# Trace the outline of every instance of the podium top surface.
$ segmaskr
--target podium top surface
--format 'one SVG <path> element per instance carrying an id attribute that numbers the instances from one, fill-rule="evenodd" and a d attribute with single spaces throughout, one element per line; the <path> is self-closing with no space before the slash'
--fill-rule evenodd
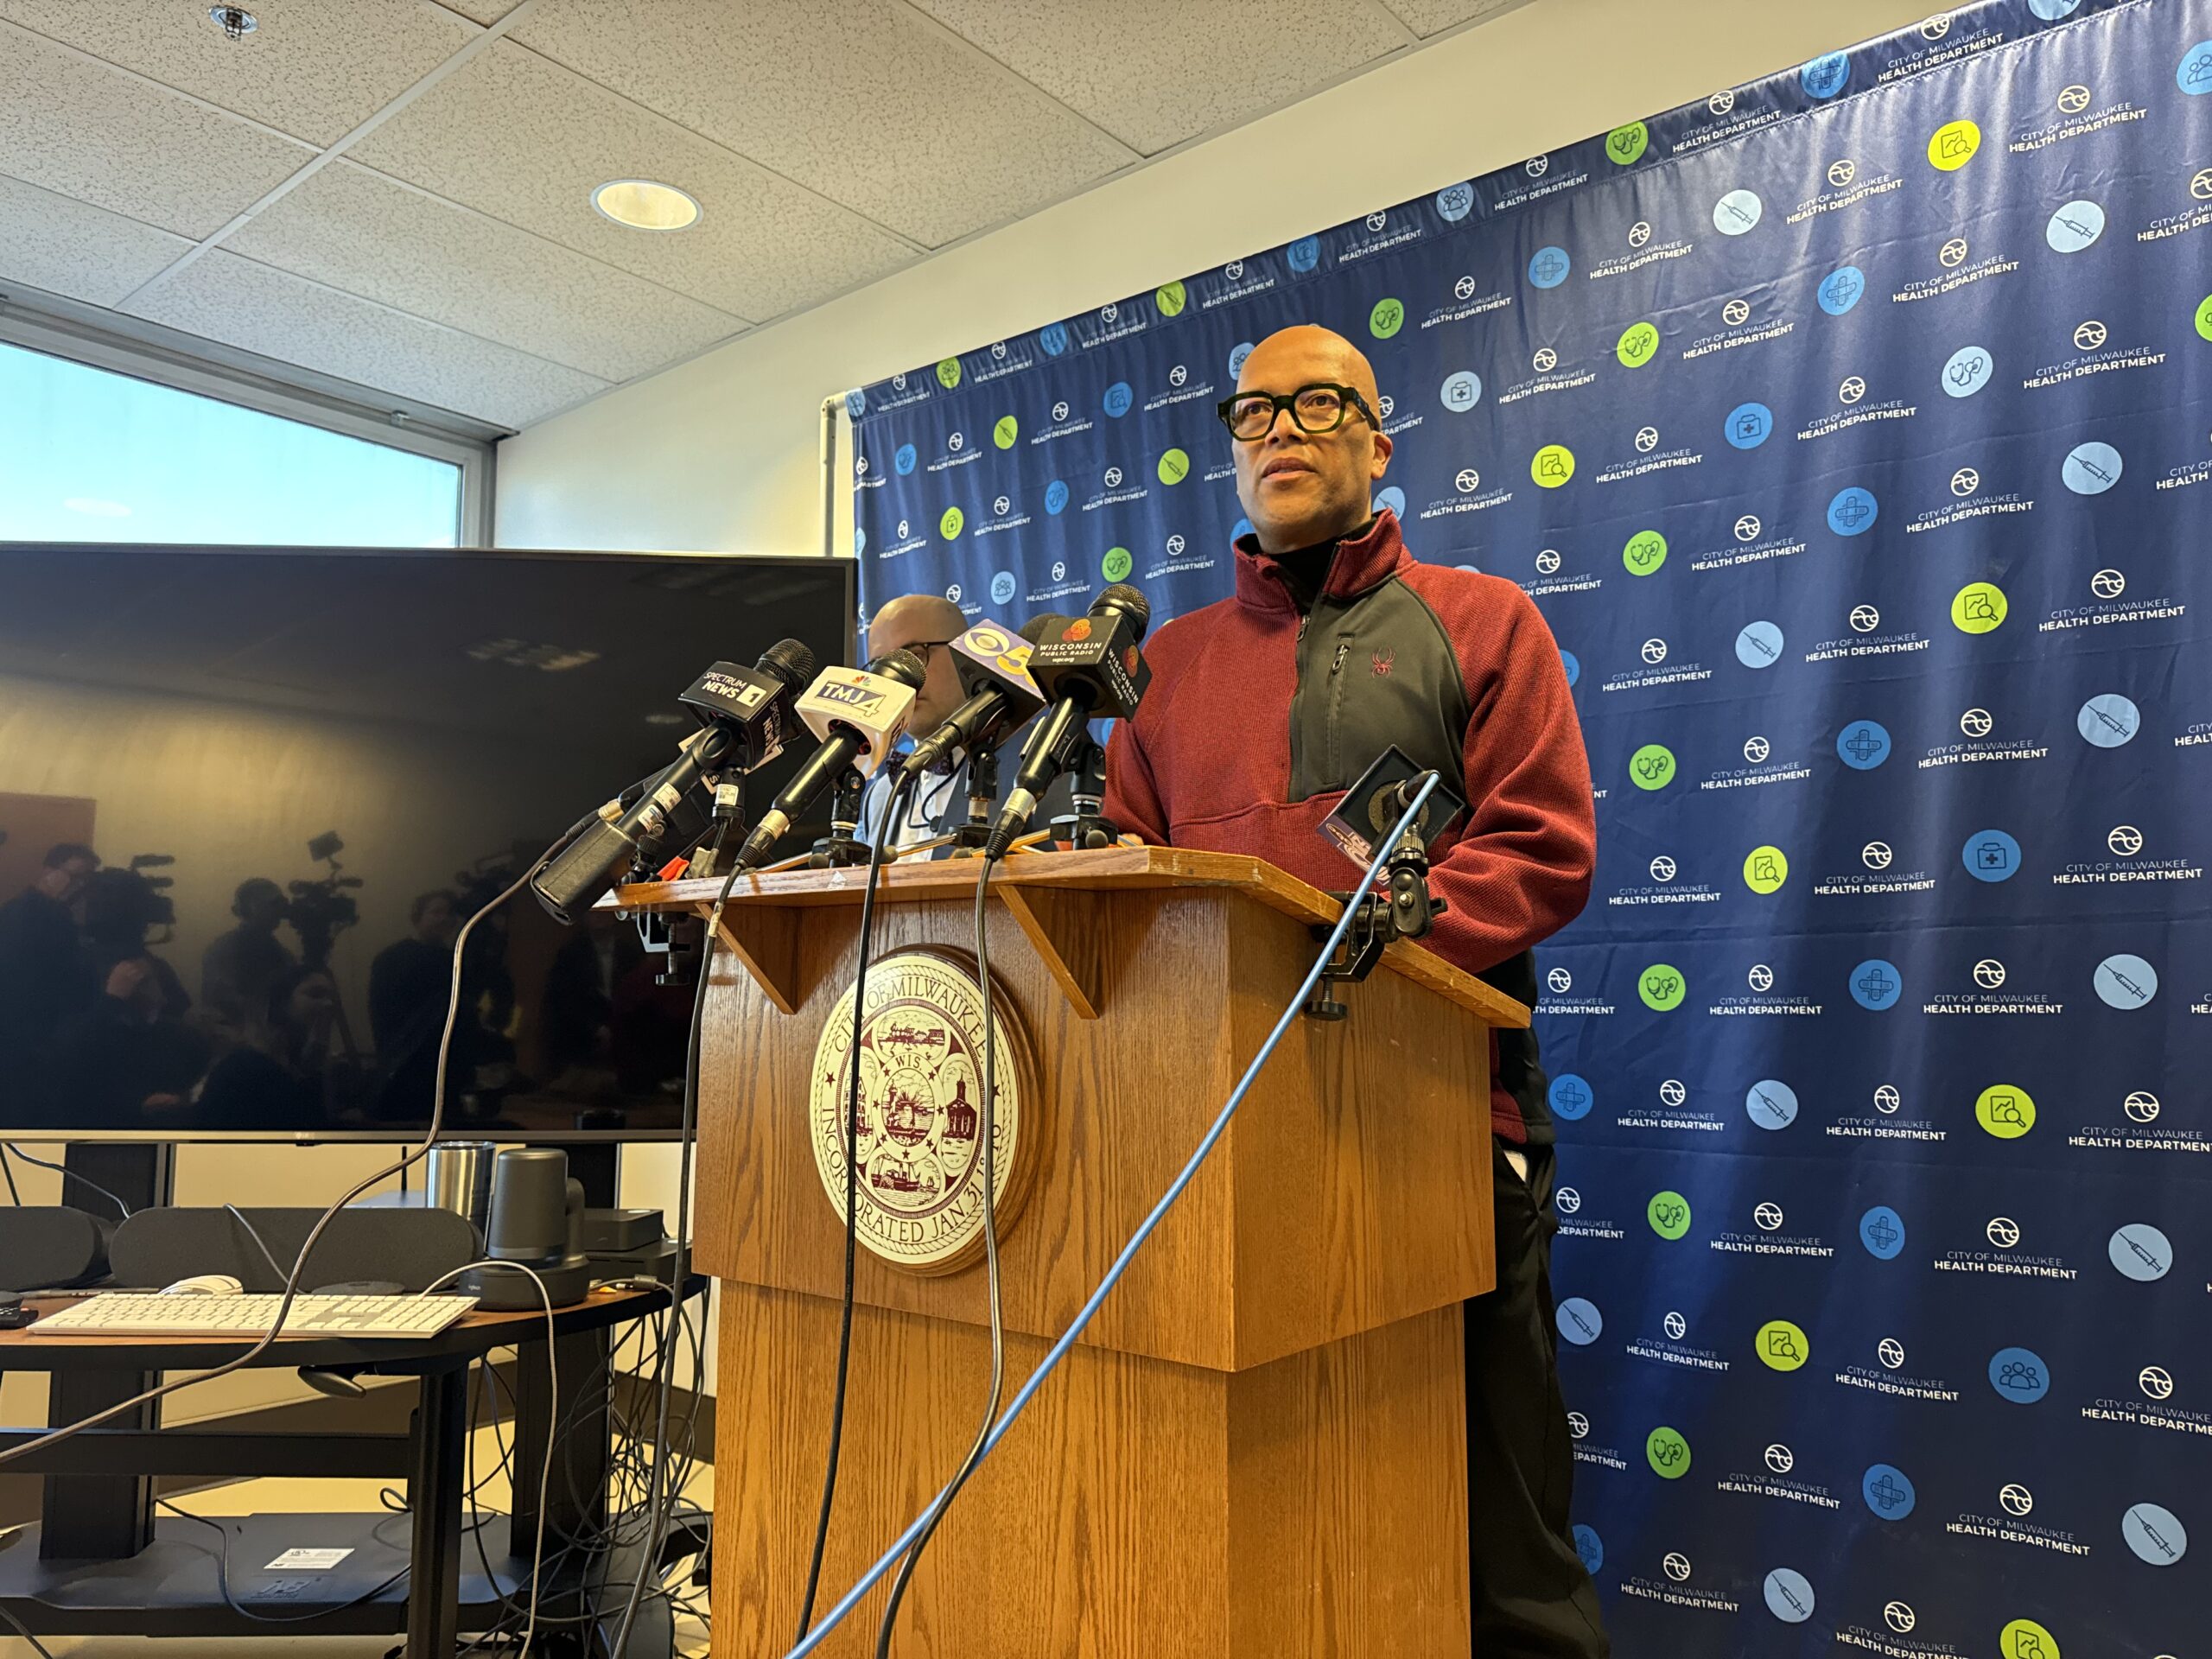
<path id="1" fill-rule="evenodd" d="M 1294 919 L 1326 926 L 1338 919 L 1343 908 L 1335 899 L 1257 857 L 1158 846 L 1016 854 L 995 866 L 991 887 L 1085 893 L 1210 887 L 1235 891 Z M 1527 1027 L 1531 1017 L 1528 1007 L 1419 945 L 1401 941 L 1387 948 L 1383 965 L 1439 994 L 1496 1027 Z M 729 906 L 777 910 L 858 904 L 868 878 L 866 867 L 746 874 L 730 891 Z M 889 863 L 880 871 L 877 903 L 912 903 L 971 898 L 978 878 L 974 860 L 916 860 Z M 723 887 L 722 877 L 623 886 L 601 903 L 622 911 L 681 911 L 705 914 Z"/>

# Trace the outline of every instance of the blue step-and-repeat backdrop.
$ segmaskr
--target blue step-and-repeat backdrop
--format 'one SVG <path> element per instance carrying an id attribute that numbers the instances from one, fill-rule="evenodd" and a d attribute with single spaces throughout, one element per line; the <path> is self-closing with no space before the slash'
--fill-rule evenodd
<path id="1" fill-rule="evenodd" d="M 1128 579 L 1168 616 L 1225 594 L 1238 510 L 1216 405 L 1249 342 L 1296 321 L 1352 335 L 1375 360 L 1397 451 L 1384 491 L 1416 555 L 1505 576 L 1536 597 L 1573 677 L 1599 795 L 1599 870 L 1586 913 L 1540 952 L 1541 1033 L 1562 1139 L 1558 1322 L 1578 1454 L 1577 1531 L 1626 1658 L 1864 1652 L 2064 1659 L 2212 1654 L 2212 666 L 2202 618 L 2212 576 L 2212 0 L 1996 0 L 852 394 L 865 597 L 931 589 L 1013 624 Z"/>

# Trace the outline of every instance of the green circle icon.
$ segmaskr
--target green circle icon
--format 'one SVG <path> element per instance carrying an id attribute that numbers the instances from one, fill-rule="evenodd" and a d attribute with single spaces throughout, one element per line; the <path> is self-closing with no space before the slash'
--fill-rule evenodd
<path id="1" fill-rule="evenodd" d="M 2196 309 L 2196 327 L 2201 337 L 2212 341 L 2212 295 L 2209 295 Z"/>
<path id="2" fill-rule="evenodd" d="M 2006 1141 L 2018 1139 L 2031 1132 L 2037 1120 L 2037 1109 L 2031 1096 L 2023 1089 L 2009 1084 L 1997 1084 L 1986 1088 L 1976 1098 L 1975 1118 L 1982 1128 L 1993 1137 Z"/>
<path id="3" fill-rule="evenodd" d="M 1166 283 L 1155 290 L 1156 308 L 1163 316 L 1172 317 L 1179 315 L 1185 308 L 1186 301 L 1185 284 L 1179 280 Z"/>
<path id="4" fill-rule="evenodd" d="M 1667 1479 L 1678 1479 L 1687 1473 L 1691 1463 L 1690 1447 L 1685 1437 L 1671 1427 L 1661 1427 L 1654 1429 L 1647 1438 L 1647 1459 L 1655 1472 Z"/>
<path id="5" fill-rule="evenodd" d="M 1792 1372 L 1805 1365 L 1809 1356 L 1809 1342 L 1804 1331 L 1788 1320 L 1772 1320 L 1760 1327 L 1756 1338 L 1758 1358 L 1772 1370 Z"/>
<path id="6" fill-rule="evenodd" d="M 1951 620 L 1957 629 L 1969 634 L 1984 634 L 2003 625 L 2009 607 L 2002 589 L 1989 582 L 1975 582 L 1964 587 L 1955 594 L 1951 606 Z"/>
<path id="7" fill-rule="evenodd" d="M 1019 432 L 1019 424 L 1015 416 L 1010 414 L 999 418 L 994 428 L 994 440 L 997 447 L 1002 449 L 1009 448 L 1015 443 Z"/>
<path id="8" fill-rule="evenodd" d="M 1751 891 L 1764 895 L 1777 892 L 1787 880 L 1789 867 L 1786 856 L 1780 849 L 1770 845 L 1756 848 L 1746 856 L 1743 868 L 1744 879 Z"/>
<path id="9" fill-rule="evenodd" d="M 1671 751 L 1662 745 L 1653 743 L 1640 747 L 1632 755 L 1630 760 L 1631 781 L 1639 788 L 1649 791 L 1662 789 L 1673 781 L 1676 772 L 1676 760 Z"/>
<path id="10" fill-rule="evenodd" d="M 1665 537 L 1656 530 L 1646 530 L 1638 532 L 1625 543 L 1623 555 L 1624 566 L 1632 576 L 1648 576 L 1654 574 L 1664 565 L 1669 546 Z"/>
<path id="11" fill-rule="evenodd" d="M 1688 1232 L 1692 1218 L 1691 1206 L 1682 1194 L 1671 1191 L 1663 1191 L 1653 1196 L 1647 1207 L 1647 1217 L 1653 1231 L 1663 1239 L 1678 1242 Z"/>
<path id="12" fill-rule="evenodd" d="M 956 356 L 941 360 L 936 366 L 936 374 L 942 385 L 948 390 L 957 387 L 962 378 L 962 367 L 959 360 Z"/>
<path id="13" fill-rule="evenodd" d="M 1649 130 L 1645 124 L 1639 121 L 1612 130 L 1606 137 L 1606 151 L 1611 161 L 1616 164 L 1624 166 L 1631 164 L 1643 156 L 1648 148 Z"/>
<path id="14" fill-rule="evenodd" d="M 1179 447 L 1163 452 L 1157 464 L 1157 476 L 1162 484 L 1171 486 L 1179 483 L 1188 474 L 1190 461 L 1187 454 Z"/>
<path id="15" fill-rule="evenodd" d="M 1127 547 L 1116 546 L 1108 550 L 1103 561 L 1103 570 L 1105 579 L 1109 582 L 1122 582 L 1129 575 L 1133 568 L 1133 556 Z"/>
<path id="16" fill-rule="evenodd" d="M 1531 463 L 1531 478 L 1541 488 L 1557 488 L 1567 482 L 1573 476 L 1575 460 L 1573 452 L 1563 444 L 1546 444 L 1535 453 Z"/>
<path id="17" fill-rule="evenodd" d="M 946 509 L 940 518 L 939 528 L 942 537 L 949 541 L 957 538 L 964 524 L 964 516 L 959 507 L 952 506 Z"/>
<path id="18" fill-rule="evenodd" d="M 1679 1007 L 1687 995 L 1686 981 L 1679 969 L 1667 963 L 1655 963 L 1643 969 L 1638 979 L 1638 994 L 1647 1006 L 1656 1011 L 1667 1012 Z"/>
<path id="19" fill-rule="evenodd" d="M 1656 357 L 1661 337 L 1656 326 L 1648 321 L 1640 321 L 1624 330 L 1617 342 L 1617 358 L 1624 367 L 1637 368 L 1646 365 Z"/>
<path id="20" fill-rule="evenodd" d="M 1404 308 L 1398 299 L 1387 297 L 1376 302 L 1370 312 L 1370 325 L 1372 334 L 1378 339 L 1389 339 L 1399 332 L 1404 319 Z"/>
<path id="21" fill-rule="evenodd" d="M 2006 1659 L 2063 1659 L 2056 1637 L 2044 1627 L 2031 1619 L 2016 1619 L 2008 1623 L 2001 1631 L 1999 1652 Z"/>

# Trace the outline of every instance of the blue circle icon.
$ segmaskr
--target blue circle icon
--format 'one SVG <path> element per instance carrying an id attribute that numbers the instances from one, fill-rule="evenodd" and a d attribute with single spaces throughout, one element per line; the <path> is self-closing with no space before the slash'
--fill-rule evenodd
<path id="1" fill-rule="evenodd" d="M 1840 758 L 1854 770 L 1866 771 L 1880 766 L 1891 754 L 1892 745 L 1891 736 L 1881 724 L 1870 721 L 1858 721 L 1847 725 L 1839 734 L 1836 746 Z"/>
<path id="2" fill-rule="evenodd" d="M 990 598 L 995 604 L 1004 605 L 1013 599 L 1017 589 L 1017 580 L 1012 572 L 1001 570 L 994 574 L 989 585 Z"/>
<path id="3" fill-rule="evenodd" d="M 1058 357 L 1065 352 L 1069 344 L 1069 334 L 1065 324 L 1056 322 L 1046 326 L 1039 334 L 1039 344 L 1048 356 Z"/>
<path id="4" fill-rule="evenodd" d="M 1241 341 L 1234 347 L 1229 356 L 1227 362 L 1229 378 L 1232 385 L 1236 379 L 1246 359 L 1255 347 L 1255 341 Z"/>
<path id="5" fill-rule="evenodd" d="M 1554 289 L 1564 282 L 1571 270 L 1571 258 L 1565 249 L 1557 245 L 1548 245 L 1538 250 L 1531 258 L 1528 269 L 1529 280 L 1537 288 L 1546 289 Z"/>
<path id="6" fill-rule="evenodd" d="M 1753 449 L 1763 444 L 1771 434 L 1774 423 L 1773 413 L 1764 404 L 1746 401 L 1731 410 L 1725 423 L 1724 434 L 1730 445 L 1739 450 Z"/>
<path id="7" fill-rule="evenodd" d="M 1240 518 L 1231 528 L 1230 537 L 1233 543 L 1253 533 L 1254 528 L 1248 518 Z"/>
<path id="8" fill-rule="evenodd" d="M 1594 1103 L 1594 1094 L 1587 1082 L 1577 1074 L 1566 1073 L 1552 1080 L 1548 1092 L 1548 1101 L 1554 1116 L 1567 1121 L 1579 1121 L 1588 1115 Z"/>
<path id="9" fill-rule="evenodd" d="M 1755 670 L 1770 668 L 1781 659 L 1784 644 L 1783 632 L 1772 620 L 1752 621 L 1739 631 L 1735 641 L 1735 653 L 1743 665 Z"/>
<path id="10" fill-rule="evenodd" d="M 1457 222 L 1465 219 L 1471 210 L 1476 197 L 1472 182 L 1464 181 L 1448 187 L 1436 194 L 1435 203 L 1438 212 L 1447 221 Z"/>
<path id="11" fill-rule="evenodd" d="M 1579 682 L 1580 669 L 1580 658 L 1569 650 L 1560 647 L 1560 657 L 1568 685 L 1572 688 Z"/>
<path id="12" fill-rule="evenodd" d="M 2070 16 L 2079 6 L 2081 0 L 2029 0 L 2029 9 L 2037 18 L 2046 21 L 2057 21 Z"/>
<path id="13" fill-rule="evenodd" d="M 2050 1378 L 2048 1367 L 2039 1355 L 2026 1348 L 2009 1347 L 1999 1351 L 1990 1360 L 1987 1373 L 1991 1384 L 2001 1397 L 2016 1404 L 2031 1404 L 2043 1399 L 2050 1390 Z"/>
<path id="14" fill-rule="evenodd" d="M 1872 1011 L 1886 1011 L 1897 1002 L 1903 993 L 1902 976 L 1893 963 L 1878 958 L 1862 962 L 1852 969 L 1848 982 L 1851 994 L 1859 1005 Z"/>
<path id="15" fill-rule="evenodd" d="M 1967 872 L 1979 880 L 1992 883 L 2005 881 L 2018 872 L 2023 860 L 2019 843 L 2006 832 L 1991 828 L 1969 836 L 1962 846 L 1961 859 Z"/>
<path id="16" fill-rule="evenodd" d="M 2092 697 L 2084 703 L 2077 713 L 2077 728 L 2083 739 L 2094 746 L 2104 748 L 2118 747 L 2130 742 L 2139 730 L 2140 718 L 2137 705 L 2122 694 L 2108 693 Z"/>
<path id="17" fill-rule="evenodd" d="M 1799 1109 L 1798 1098 L 1789 1085 L 1774 1079 L 1764 1079 L 1753 1084 L 1745 1096 L 1746 1113 L 1753 1125 L 1764 1130 L 1777 1131 L 1789 1128 L 1796 1121 Z"/>
<path id="18" fill-rule="evenodd" d="M 1057 516 L 1065 509 L 1071 496 L 1070 487 L 1064 480 L 1053 480 L 1048 485 L 1045 493 L 1045 505 L 1049 515 Z"/>
<path id="19" fill-rule="evenodd" d="M 1894 1260 L 1903 1251 L 1906 1236 L 1904 1224 L 1897 1211 L 1887 1205 L 1878 1205 L 1866 1211 L 1860 1219 L 1859 1230 L 1862 1243 L 1871 1255 L 1882 1261 Z"/>
<path id="20" fill-rule="evenodd" d="M 1603 1323 L 1599 1309 L 1586 1298 L 1569 1298 L 1558 1306 L 1555 1322 L 1563 1338 L 1574 1345 L 1586 1346 L 1597 1341 L 1602 1333 Z"/>
<path id="21" fill-rule="evenodd" d="M 2156 969 L 2145 958 L 2131 954 L 2115 954 L 2102 959 L 2094 972 L 2094 982 L 2097 995 L 2107 1006 L 2124 1011 L 2133 1011 L 2146 1006 L 2156 998 L 2159 980 Z"/>
<path id="22" fill-rule="evenodd" d="M 1804 64 L 1800 72 L 1801 84 L 1808 95 L 1816 99 L 1831 99 L 1842 90 L 1849 78 L 1850 64 L 1847 54 L 1837 52 L 1822 55 Z"/>
<path id="23" fill-rule="evenodd" d="M 1831 273 L 1817 288 L 1817 300 L 1823 311 L 1832 316 L 1841 316 L 1853 309 L 1865 293 L 1866 285 L 1863 271 L 1856 266 L 1847 265 Z"/>
<path id="24" fill-rule="evenodd" d="M 854 550 L 856 557 L 865 552 L 868 543 L 867 533 L 864 527 L 855 526 Z"/>
<path id="25" fill-rule="evenodd" d="M 1594 1576 L 1602 1569 L 1605 1555 L 1601 1538 L 1592 1529 L 1585 1524 L 1577 1524 L 1573 1529 L 1573 1536 L 1576 1550 L 1587 1573 Z"/>
<path id="26" fill-rule="evenodd" d="M 2046 225 L 2046 241 L 2052 249 L 2063 254 L 2085 250 L 2099 238 L 2106 225 L 2106 213 L 2099 204 L 2084 199 L 2068 202 L 2053 213 Z"/>
<path id="27" fill-rule="evenodd" d="M 2174 1257 L 2170 1240 L 2160 1230 L 2144 1223 L 2125 1224 L 2113 1232 L 2108 1243 L 2108 1255 L 2115 1269 L 2126 1277 L 2142 1282 L 2152 1282 L 2164 1278 L 2171 1269 Z"/>
<path id="28" fill-rule="evenodd" d="M 1373 512 L 1379 512 L 1386 508 L 1402 518 L 1406 507 L 1406 499 L 1403 491 L 1397 486 L 1390 486 L 1377 493 L 1371 504 Z"/>
<path id="29" fill-rule="evenodd" d="M 867 400 L 864 390 L 855 389 L 848 391 L 845 397 L 845 406 L 849 419 L 858 420 L 867 409 Z"/>
<path id="30" fill-rule="evenodd" d="M 1765 1605 L 1777 1618 L 1787 1624 L 1801 1624 L 1811 1619 L 1816 1601 L 1811 1583 L 1801 1573 L 1790 1568 L 1776 1568 L 1766 1575 L 1764 1588 Z"/>
<path id="31" fill-rule="evenodd" d="M 1862 1496 L 1868 1508 L 1878 1518 L 1885 1521 L 1900 1521 L 1910 1516 L 1916 1503 L 1916 1492 L 1911 1481 L 1901 1470 L 1885 1463 L 1876 1463 L 1867 1469 L 1862 1479 Z"/>
<path id="32" fill-rule="evenodd" d="M 1311 273 L 1318 265 L 1320 249 L 1319 237 L 1308 236 L 1298 239 L 1288 245 L 1286 255 L 1289 267 L 1295 274 Z"/>
<path id="33" fill-rule="evenodd" d="M 2192 96 L 2212 92 L 2212 39 L 2197 43 L 2184 54 L 2177 69 L 2177 81 L 2183 92 Z M 2037 4 L 2038 0 L 2031 0 L 2031 4 Z"/>
<path id="34" fill-rule="evenodd" d="M 1445 379 L 1440 390 L 1440 401 L 1446 410 L 1459 413 L 1471 409 L 1479 402 L 1482 391 L 1482 381 L 1476 372 L 1463 370 L 1453 373 Z"/>
<path id="35" fill-rule="evenodd" d="M 2120 454 L 2111 446 L 2099 441 L 2078 444 L 2069 452 L 2063 465 L 2063 476 L 2068 487 L 2079 495 L 2097 495 L 2111 488 L 2119 481 L 2125 465 Z"/>
<path id="36" fill-rule="evenodd" d="M 1117 418 L 1126 415 L 1134 402 L 1134 392 L 1126 381 L 1117 381 L 1106 389 L 1103 401 L 1103 410 L 1109 416 Z"/>
<path id="37" fill-rule="evenodd" d="M 909 475 L 913 472 L 918 461 L 918 452 L 915 445 L 910 442 L 899 446 L 894 454 L 893 463 L 896 473 L 900 476 Z"/>
<path id="38" fill-rule="evenodd" d="M 1978 346 L 1967 346 L 1955 350 L 1947 360 L 1942 374 L 1943 391 L 1955 398 L 1970 397 L 1990 382 L 1993 368 L 1993 359 L 1986 348 Z"/>
<path id="39" fill-rule="evenodd" d="M 1756 227 L 1763 215 L 1763 202 L 1757 194 L 1746 188 L 1737 188 L 1722 196 L 1715 205 L 1712 217 L 1715 228 L 1724 235 L 1740 236 Z"/>
<path id="40" fill-rule="evenodd" d="M 1836 493 L 1828 505 L 1827 518 L 1830 528 L 1840 536 L 1857 536 L 1872 526 L 1878 514 L 1878 504 L 1872 493 L 1859 486 L 1849 486 Z"/>
<path id="41" fill-rule="evenodd" d="M 2177 1564 L 2186 1553 L 2188 1540 L 2185 1527 L 2171 1512 L 2155 1503 L 2139 1503 L 2131 1506 L 2123 1517 L 2121 1526 L 2123 1536 L 2132 1551 L 2141 1560 L 2155 1567 Z"/>

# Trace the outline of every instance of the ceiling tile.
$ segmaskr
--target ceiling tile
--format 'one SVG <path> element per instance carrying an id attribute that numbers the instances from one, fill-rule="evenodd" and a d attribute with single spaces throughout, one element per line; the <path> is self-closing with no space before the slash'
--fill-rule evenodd
<path id="1" fill-rule="evenodd" d="M 445 9 L 462 15 L 480 23 L 490 25 L 512 10 L 521 0 L 440 0 Z"/>
<path id="2" fill-rule="evenodd" d="M 1381 0 L 1393 13 L 1425 38 L 1457 25 L 1505 9 L 1516 0 Z"/>
<path id="3" fill-rule="evenodd" d="M 742 330 L 744 321 L 340 160 L 331 163 L 232 234 L 223 245 L 249 257 L 446 325 L 540 355 L 609 381 L 626 380 Z"/>
<path id="4" fill-rule="evenodd" d="M 874 224 L 513 43 L 500 40 L 346 152 L 353 159 L 738 315 L 763 320 L 897 269 L 912 257 L 911 248 Z M 640 175 L 678 186 L 702 202 L 701 221 L 680 233 L 641 232 L 612 224 L 589 205 L 590 190 L 610 180 Z"/>
<path id="5" fill-rule="evenodd" d="M 390 310 L 217 249 L 205 255 L 126 308 L 143 318 L 442 408 L 517 429 L 560 411 L 604 387 L 607 383 L 569 368 Z"/>
<path id="6" fill-rule="evenodd" d="M 121 71 L 99 65 L 58 45 L 0 22 L 0 172 L 195 238 L 210 234 L 311 158 L 310 149 Z"/>
<path id="7" fill-rule="evenodd" d="M 1402 32 L 1366 0 L 1118 0 L 1107 29 L 1095 10 L 1055 0 L 914 0 L 915 3 L 1030 80 L 1144 154 L 1155 154 L 1204 130 L 1244 119 L 1294 100 L 1319 86 L 1407 44 Z"/>
<path id="8" fill-rule="evenodd" d="M 332 143 L 482 31 L 427 0 L 252 0 L 258 29 L 234 43 L 210 20 L 208 5 L 186 0 L 0 0 L 0 17 L 320 146 Z"/>
<path id="9" fill-rule="evenodd" d="M 894 0 L 842 0 L 836 6 L 793 4 L 791 0 L 542 0 L 517 26 L 512 38 L 915 239 L 933 246 L 1035 209 L 1103 177 L 1131 160 L 1127 149 Z"/>
<path id="10" fill-rule="evenodd" d="M 0 177 L 0 283 L 13 281 L 96 304 L 111 307 L 194 245 L 187 239 L 12 179 Z"/>

